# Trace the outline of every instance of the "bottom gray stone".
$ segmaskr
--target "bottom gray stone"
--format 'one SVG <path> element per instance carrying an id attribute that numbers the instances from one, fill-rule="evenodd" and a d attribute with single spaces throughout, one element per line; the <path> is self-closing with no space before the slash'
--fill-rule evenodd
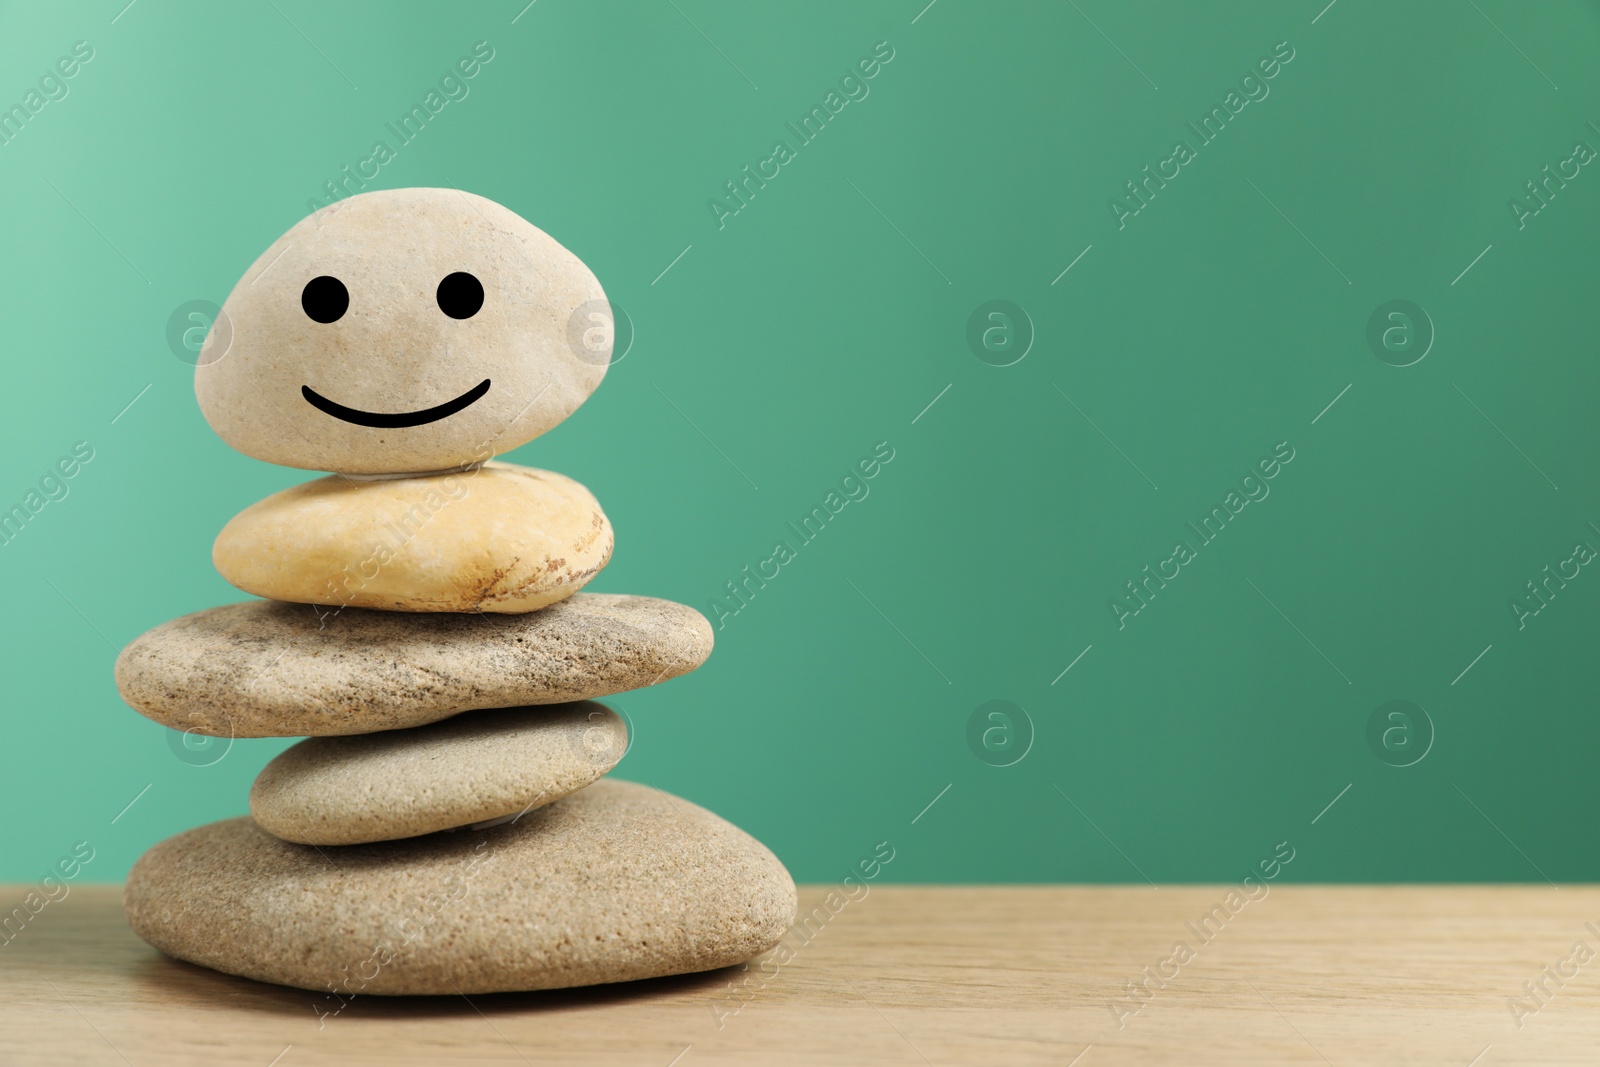
<path id="1" fill-rule="evenodd" d="M 745 961 L 775 946 L 793 922 L 796 900 L 793 881 L 781 862 L 754 838 L 701 807 L 646 786 L 604 778 L 595 784 L 502 826 L 362 845 L 316 847 L 285 842 L 242 817 L 192 829 L 154 846 L 134 865 L 125 887 L 124 908 L 135 934 L 169 955 L 231 974 L 336 994 L 464 994 L 571 987 L 709 970 Z"/>

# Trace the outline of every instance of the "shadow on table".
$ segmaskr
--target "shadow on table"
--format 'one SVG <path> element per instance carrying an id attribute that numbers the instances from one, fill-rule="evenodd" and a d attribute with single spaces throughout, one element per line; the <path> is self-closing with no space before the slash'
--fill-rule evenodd
<path id="1" fill-rule="evenodd" d="M 460 995 L 400 996 L 362 995 L 340 998 L 332 994 L 281 986 L 226 974 L 164 956 L 150 948 L 149 957 L 137 966 L 131 976 L 144 997 L 174 1005 L 226 1004 L 230 1009 L 303 1016 L 310 1012 L 328 1019 L 407 1020 L 536 1013 L 639 1003 L 709 995 L 741 972 L 737 966 L 699 973 L 557 990 Z"/>
<path id="2" fill-rule="evenodd" d="M 79 892 L 41 915 L 7 941 L 0 976 L 0 1003 L 36 997 L 53 1001 L 64 995 L 70 1004 L 82 989 L 127 989 L 136 1009 L 242 1010 L 267 1015 L 378 1020 L 433 1019 L 535 1013 L 710 997 L 744 972 L 736 967 L 685 975 L 567 989 L 520 993 L 420 996 L 338 996 L 234 976 L 170 958 L 139 940 L 128 926 L 114 894 Z"/>

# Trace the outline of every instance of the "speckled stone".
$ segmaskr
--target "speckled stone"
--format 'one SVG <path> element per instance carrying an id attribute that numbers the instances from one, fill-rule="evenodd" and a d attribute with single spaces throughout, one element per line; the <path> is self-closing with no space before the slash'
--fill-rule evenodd
<path id="1" fill-rule="evenodd" d="M 123 698 L 143 715 L 175 729 L 216 736 L 256 737 L 358 734 L 417 726 L 473 709 L 573 702 L 641 688 L 694 670 L 710 655 L 714 639 L 710 624 L 693 608 L 650 597 L 581 593 L 537 612 L 519 615 L 338 611 L 265 600 L 211 608 L 167 622 L 130 642 L 116 661 L 115 678 Z"/>
<path id="2" fill-rule="evenodd" d="M 321 845 L 346 845 L 400 839 L 514 815 L 552 802 L 593 783 L 615 766 L 627 749 L 627 730 L 621 718 L 601 703 L 585 702 L 544 707 L 472 711 L 423 727 L 354 736 L 309 738 L 280 753 L 258 775 L 250 793 L 250 811 L 259 827 L 284 840 Z"/>
<path id="3" fill-rule="evenodd" d="M 261 460 L 294 467 L 351 473 L 428 472 L 460 466 L 515 448 L 560 423 L 594 392 L 608 369 L 610 330 L 581 329 L 611 318 L 599 280 L 570 250 L 508 208 L 483 197 L 453 189 L 408 188 L 367 192 L 341 199 L 298 222 L 266 249 L 233 288 L 199 354 L 194 389 L 207 422 L 231 447 Z M 481 286 L 482 305 L 464 318 L 447 313 L 438 296 L 442 280 L 459 273 L 471 274 Z M 302 299 L 309 282 L 323 277 L 337 279 L 348 299 L 341 315 L 330 321 L 314 320 Z M 599 348 L 573 340 L 580 334 L 602 338 Z M 327 403 L 347 410 L 345 415 L 330 413 Z"/>
<path id="4" fill-rule="evenodd" d="M 433 476 L 359 481 L 338 474 L 294 486 L 251 505 L 228 522 L 213 543 L 213 562 L 222 576 L 241 590 L 272 599 L 329 606 L 401 611 L 524 613 L 545 607 L 578 591 L 604 567 L 614 547 L 613 531 L 595 498 L 582 484 L 557 473 L 492 462 L 479 469 Z"/>
<path id="5" fill-rule="evenodd" d="M 752 837 L 704 809 L 642 785 L 606 779 L 507 825 L 375 844 L 317 848 L 281 841 L 245 818 L 212 823 L 157 844 L 136 863 L 125 884 L 124 907 L 134 933 L 168 955 L 236 975 L 337 994 L 464 994 L 570 987 L 708 970 L 743 962 L 775 946 L 792 924 L 797 897 L 789 874 L 772 853 Z"/>

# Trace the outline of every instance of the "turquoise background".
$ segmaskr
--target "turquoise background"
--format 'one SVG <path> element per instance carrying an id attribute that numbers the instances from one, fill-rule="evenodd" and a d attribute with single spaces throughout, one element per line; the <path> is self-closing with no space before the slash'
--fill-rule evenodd
<path id="1" fill-rule="evenodd" d="M 697 674 L 614 701 L 636 724 L 636 744 L 617 773 L 690 797 L 758 835 L 805 881 L 832 881 L 886 839 L 891 881 L 1234 881 L 1288 840 L 1291 880 L 1594 880 L 1596 848 L 1600 577 L 1586 568 L 1521 627 L 1510 602 L 1583 541 L 1600 549 L 1595 280 L 1600 174 L 1588 165 L 1520 227 L 1508 201 L 1582 142 L 1600 148 L 1600 7 L 1591 2 L 976 3 L 960 0 L 753 5 L 711 0 L 575 4 L 108 3 L 0 7 L 0 107 L 10 108 L 80 39 L 95 55 L 0 153 L 5 404 L 0 430 L 0 504 L 9 509 L 79 440 L 95 455 L 0 553 L 5 622 L 0 878 L 30 882 L 81 839 L 96 849 L 83 880 L 117 880 L 147 846 L 190 825 L 243 812 L 251 778 L 287 741 L 254 739 L 181 758 L 169 732 L 123 706 L 111 681 L 116 649 L 169 617 L 241 598 L 209 565 L 211 539 L 237 510 L 307 476 L 233 453 L 204 424 L 165 325 L 186 300 L 221 301 L 249 263 L 479 40 L 496 56 L 370 186 L 458 186 L 506 203 L 583 257 L 636 326 L 633 348 L 569 422 L 506 458 L 567 473 L 594 489 L 619 532 L 615 559 L 590 589 L 667 596 L 704 610 L 881 440 L 896 458 L 717 634 L 717 652 Z M 895 57 L 745 208 L 719 226 L 707 203 L 883 40 Z M 1282 441 L 1294 461 L 1123 628 L 1109 604 Z M 1111 202 L 1282 41 L 1295 58 L 1122 229 Z M 1368 317 L 1396 298 L 1425 308 L 1437 336 L 1421 362 L 1397 368 L 1368 348 Z M 968 317 L 991 299 L 1023 307 L 1036 337 L 1019 363 L 994 367 L 967 346 Z M 1369 742 L 1368 719 L 1391 699 L 1421 706 L 1390 746 Z M 992 699 L 1020 706 L 985 742 L 968 720 Z"/>

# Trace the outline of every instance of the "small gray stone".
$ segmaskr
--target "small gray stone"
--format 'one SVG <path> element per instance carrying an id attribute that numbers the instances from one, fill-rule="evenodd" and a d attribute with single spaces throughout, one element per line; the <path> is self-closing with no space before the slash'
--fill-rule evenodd
<path id="1" fill-rule="evenodd" d="M 342 737 L 310 737 L 274 757 L 256 779 L 250 794 L 250 811 L 259 827 L 285 840 L 318 845 L 342 845 L 400 839 L 514 815 L 550 803 L 593 783 L 615 766 L 627 748 L 627 731 L 620 717 L 602 704 L 588 701 L 562 705 L 467 712 L 444 721 L 411 729 Z"/>
<path id="2" fill-rule="evenodd" d="M 122 697 L 139 712 L 171 728 L 208 735 L 245 737 L 346 735 L 405 728 L 437 721 L 467 710 L 577 701 L 641 688 L 695 669 L 709 656 L 714 641 L 710 624 L 694 609 L 654 597 L 580 593 L 541 610 L 519 615 L 391 612 L 348 609 L 339 612 L 268 600 L 216 607 L 167 622 L 132 641 L 117 659 L 115 675 Z"/>
<path id="3" fill-rule="evenodd" d="M 515 821 L 486 830 L 447 832 L 399 841 L 321 849 L 282 841 L 243 817 L 203 826 L 157 844 L 135 864 L 124 889 L 124 909 L 136 935 L 171 956 L 232 974 L 336 994 L 463 994 L 570 987 L 709 970 L 745 961 L 777 945 L 793 921 L 796 899 L 793 881 L 779 860 L 754 838 L 704 809 L 646 786 L 606 779 Z"/>

